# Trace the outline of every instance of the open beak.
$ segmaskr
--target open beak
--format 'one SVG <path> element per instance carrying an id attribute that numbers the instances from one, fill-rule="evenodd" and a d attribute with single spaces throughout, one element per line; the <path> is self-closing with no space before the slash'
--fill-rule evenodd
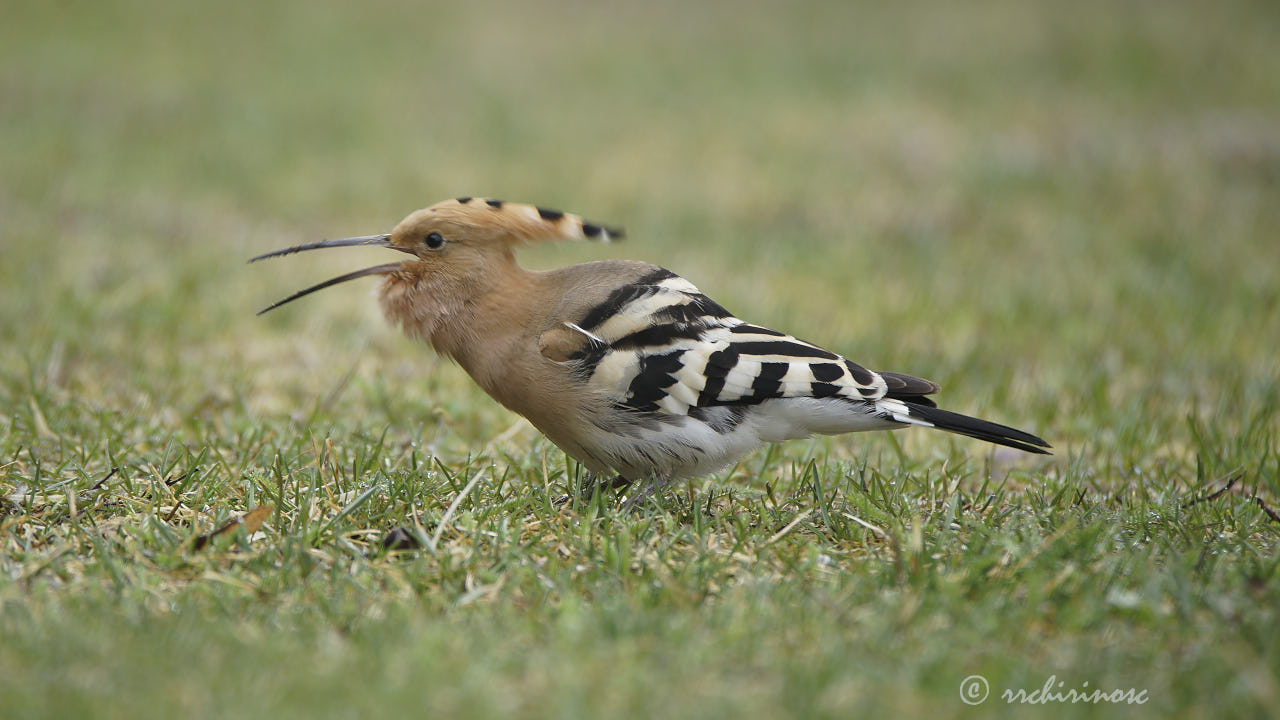
<path id="1" fill-rule="evenodd" d="M 327 240 L 294 246 L 260 255 L 249 260 L 250 263 L 269 258 L 287 255 L 305 251 L 325 248 L 351 246 L 375 246 L 390 247 L 390 234 L 381 234 L 348 238 Z M 390 263 L 367 268 L 339 276 L 299 291 L 265 308 L 256 314 L 260 315 L 295 300 L 327 287 L 370 275 L 379 275 L 391 272 L 399 268 L 402 263 Z"/>

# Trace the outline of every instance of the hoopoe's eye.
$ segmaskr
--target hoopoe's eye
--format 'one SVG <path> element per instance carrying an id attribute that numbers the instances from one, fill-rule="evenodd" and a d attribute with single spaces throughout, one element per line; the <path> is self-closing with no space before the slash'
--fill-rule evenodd
<path id="1" fill-rule="evenodd" d="M 425 245 L 430 249 L 439 249 L 444 245 L 445 241 L 441 234 L 437 232 L 432 232 L 425 236 L 424 241 Z"/>

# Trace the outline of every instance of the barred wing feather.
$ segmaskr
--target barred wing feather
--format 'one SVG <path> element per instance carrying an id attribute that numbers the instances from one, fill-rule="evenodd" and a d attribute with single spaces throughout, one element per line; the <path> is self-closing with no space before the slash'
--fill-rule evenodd
<path id="1" fill-rule="evenodd" d="M 684 279 L 666 271 L 619 288 L 570 327 L 591 341 L 574 359 L 589 385 L 612 400 L 617 406 L 633 410 L 688 415 L 692 408 L 755 404 L 774 398 L 819 398 L 834 397 L 870 401 L 884 397 L 890 388 L 883 377 L 826 350 L 777 331 L 746 323 L 735 317 Z"/>

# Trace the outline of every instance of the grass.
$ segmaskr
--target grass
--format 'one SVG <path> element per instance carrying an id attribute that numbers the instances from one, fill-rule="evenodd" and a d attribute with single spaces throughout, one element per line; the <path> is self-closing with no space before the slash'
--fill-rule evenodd
<path id="1" fill-rule="evenodd" d="M 0 28 L 0 287 L 0 703 L 12 717 L 305 716 L 807 717 L 1016 715 L 1273 716 L 1280 714 L 1280 359 L 1280 244 L 1280 61 L 1276 15 L 1265 3 L 1174 3 L 806 4 L 488 5 L 278 3 L 240 7 L 120 2 L 16 4 Z M 1057 446 L 1049 460 L 995 451 L 977 442 L 920 432 L 822 439 L 773 447 L 716 476 L 685 484 L 635 514 L 598 495 L 552 503 L 578 484 L 579 468 L 447 364 L 384 325 L 365 289 L 345 285 L 260 319 L 253 312 L 298 287 L 379 256 L 361 249 L 245 267 L 244 258 L 294 242 L 383 231 L 409 210 L 459 193 L 528 200 L 628 226 L 626 244 L 538 249 L 523 258 L 538 268 L 602 257 L 646 258 L 682 273 L 739 315 L 824 344 L 870 366 L 916 373 L 943 383 L 943 406 L 1031 429 Z M 1145 689 L 1146 705 L 1006 704 L 1002 691 L 1040 688 L 1052 675 L 1067 688 Z M 987 677 L 992 695 L 976 710 L 961 702 L 960 682 L 970 674 Z M 382 537 L 402 525 L 426 542 L 421 551 L 386 552 Z M 262 507 L 251 532 L 213 530 Z"/>

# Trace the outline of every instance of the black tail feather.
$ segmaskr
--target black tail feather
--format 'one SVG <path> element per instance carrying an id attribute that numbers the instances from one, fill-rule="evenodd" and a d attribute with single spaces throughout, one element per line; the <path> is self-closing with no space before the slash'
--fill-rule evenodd
<path id="1" fill-rule="evenodd" d="M 911 417 L 928 422 L 939 429 L 1036 454 L 1049 454 L 1050 445 L 1040 437 L 1006 426 L 972 417 L 920 404 L 906 400 Z"/>

